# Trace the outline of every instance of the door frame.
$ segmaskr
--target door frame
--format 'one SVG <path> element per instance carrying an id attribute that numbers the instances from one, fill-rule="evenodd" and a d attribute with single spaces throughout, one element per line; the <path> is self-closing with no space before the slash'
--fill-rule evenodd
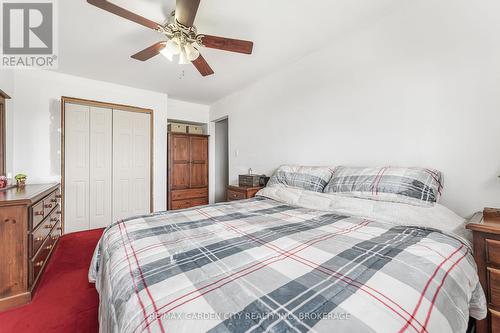
<path id="1" fill-rule="evenodd" d="M 114 109 L 122 111 L 141 113 L 145 113 L 150 115 L 150 212 L 153 213 L 153 196 L 154 174 L 154 113 L 152 109 L 138 107 L 127 105 L 76 98 L 72 97 L 62 96 L 61 99 L 61 176 L 61 222 L 62 232 L 64 235 L 65 213 L 65 104 L 68 103 L 82 105 L 92 107 L 99 107 L 113 110 Z"/>
<path id="2" fill-rule="evenodd" d="M 0 89 L 0 175 L 6 175 L 7 170 L 6 165 L 6 157 L 7 159 L 6 152 L 6 100 L 12 98 Z"/>
<path id="3" fill-rule="evenodd" d="M 224 121 L 226 121 L 226 145 L 227 153 L 225 157 L 226 171 L 227 172 L 226 177 L 225 188 L 224 186 L 225 197 L 227 197 L 227 188 L 230 184 L 229 179 L 229 123 L 229 118 L 227 115 L 213 121 L 213 131 L 212 135 L 214 139 L 213 140 L 213 164 L 214 162 L 213 169 L 213 180 L 214 184 L 213 199 L 216 204 L 216 199 L 217 193 L 216 193 L 218 182 L 218 178 L 216 166 L 219 157 L 217 153 L 218 153 L 217 128 L 217 123 Z"/>

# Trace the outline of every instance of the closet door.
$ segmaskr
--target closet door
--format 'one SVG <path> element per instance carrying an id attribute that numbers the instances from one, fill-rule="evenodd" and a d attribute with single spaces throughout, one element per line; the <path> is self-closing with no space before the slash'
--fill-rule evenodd
<path id="1" fill-rule="evenodd" d="M 208 137 L 203 137 L 189 136 L 190 144 L 190 188 L 199 188 L 208 186 Z"/>
<path id="2" fill-rule="evenodd" d="M 89 129 L 90 123 L 89 118 L 89 107 L 81 105 L 67 103 L 65 106 L 65 201 L 65 233 L 89 229 Z"/>
<path id="3" fill-rule="evenodd" d="M 146 214 L 150 212 L 150 118 L 150 114 L 123 111 L 117 110 L 113 110 L 113 219 L 116 220 L 130 217 L 136 215 Z"/>
<path id="4" fill-rule="evenodd" d="M 104 108 L 90 107 L 90 166 L 89 171 L 90 183 L 89 190 L 90 194 L 89 199 L 90 212 L 89 229 L 103 228 L 112 223 L 112 110 Z"/>

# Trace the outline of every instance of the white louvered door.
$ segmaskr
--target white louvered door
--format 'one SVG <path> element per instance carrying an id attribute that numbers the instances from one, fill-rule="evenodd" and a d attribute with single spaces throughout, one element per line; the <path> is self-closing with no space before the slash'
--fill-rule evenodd
<path id="1" fill-rule="evenodd" d="M 89 195 L 89 206 L 90 210 L 89 229 L 103 228 L 109 225 L 112 221 L 112 124 L 112 110 L 104 108 L 90 107 L 90 164 L 89 172 L 90 178 Z"/>
<path id="2" fill-rule="evenodd" d="M 151 132 L 150 119 L 151 115 L 144 113 L 129 112 L 118 110 L 114 110 L 113 115 L 113 219 L 116 220 L 138 215 L 150 213 L 150 136 Z"/>
<path id="3" fill-rule="evenodd" d="M 71 232 L 89 229 L 89 144 L 90 112 L 88 106 L 67 103 L 65 107 L 65 213 L 65 233 Z"/>

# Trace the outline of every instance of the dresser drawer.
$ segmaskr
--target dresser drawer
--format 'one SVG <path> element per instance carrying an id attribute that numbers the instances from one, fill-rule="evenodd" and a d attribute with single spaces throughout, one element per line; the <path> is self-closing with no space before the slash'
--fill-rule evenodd
<path id="1" fill-rule="evenodd" d="M 231 190 L 227 190 L 227 197 L 228 201 L 240 200 L 248 198 L 245 192 L 240 192 Z"/>
<path id="2" fill-rule="evenodd" d="M 50 213 L 57 204 L 58 200 L 56 197 L 56 192 L 53 192 L 43 200 L 44 214 L 46 216 Z"/>
<path id="3" fill-rule="evenodd" d="M 500 312 L 495 311 L 490 309 L 489 312 L 490 312 L 491 328 L 491 332 L 495 333 L 496 332 L 500 332 Z"/>
<path id="4" fill-rule="evenodd" d="M 48 218 L 36 228 L 33 232 L 31 236 L 30 252 L 29 256 L 32 257 L 38 250 L 42 245 L 49 234 L 52 227 L 50 223 L 50 219 Z"/>
<path id="5" fill-rule="evenodd" d="M 52 229 L 60 220 L 58 212 L 60 208 L 57 206 L 54 210 L 32 233 L 30 240 L 31 244 L 30 245 L 30 257 L 32 257 L 38 250 Z"/>
<path id="6" fill-rule="evenodd" d="M 42 200 L 33 205 L 31 211 L 32 215 L 32 227 L 33 229 L 43 220 L 45 216 L 44 205 L 43 200 Z"/>
<path id="7" fill-rule="evenodd" d="M 171 196 L 172 196 L 171 200 L 181 200 L 197 198 L 207 198 L 208 196 L 208 189 L 206 188 L 202 188 L 198 189 L 177 190 L 171 192 Z"/>
<path id="8" fill-rule="evenodd" d="M 490 267 L 487 268 L 488 282 L 488 288 L 487 292 L 489 295 L 489 303 L 494 306 L 500 308 L 500 270 L 495 269 Z"/>
<path id="9" fill-rule="evenodd" d="M 486 260 L 488 264 L 496 265 L 500 267 L 500 240 L 486 239 Z"/>
<path id="10" fill-rule="evenodd" d="M 52 230 L 52 231 L 50 234 L 51 240 L 53 245 L 54 244 L 55 244 L 60 237 L 61 237 L 62 231 L 61 223 L 59 221 Z"/>
<path id="11" fill-rule="evenodd" d="M 54 226 L 50 233 L 41 246 L 35 256 L 29 262 L 30 279 L 29 281 L 31 286 L 35 282 L 41 272 L 46 265 L 51 252 L 58 240 L 61 234 L 61 226 L 59 221 Z"/>
<path id="12" fill-rule="evenodd" d="M 35 281 L 44 267 L 53 245 L 49 237 L 47 237 L 40 248 L 36 255 L 29 262 L 29 269 L 30 273 L 29 277 L 30 285 L 32 285 Z"/>
<path id="13" fill-rule="evenodd" d="M 172 210 L 183 209 L 198 206 L 204 205 L 208 204 L 208 198 L 198 198 L 196 199 L 180 200 L 172 201 Z"/>

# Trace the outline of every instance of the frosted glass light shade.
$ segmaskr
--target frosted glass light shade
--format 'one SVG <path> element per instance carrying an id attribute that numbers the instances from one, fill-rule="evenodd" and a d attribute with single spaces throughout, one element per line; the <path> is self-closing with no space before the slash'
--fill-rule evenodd
<path id="1" fill-rule="evenodd" d="M 191 44 L 187 44 L 184 46 L 184 50 L 189 61 L 193 61 L 198 58 L 200 54 L 198 50 Z"/>
<path id="2" fill-rule="evenodd" d="M 181 51 L 181 49 L 178 41 L 177 38 L 174 38 L 167 41 L 165 49 L 168 49 L 169 51 L 172 55 L 176 55 L 180 53 Z"/>
<path id="3" fill-rule="evenodd" d="M 170 61 L 174 60 L 173 59 L 173 55 L 167 47 L 166 47 L 164 48 L 160 51 L 161 54 Z"/>
<path id="4" fill-rule="evenodd" d="M 187 64 L 191 63 L 190 62 L 187 56 L 185 51 L 183 50 L 180 55 L 179 60 L 179 64 L 183 65 Z"/>

